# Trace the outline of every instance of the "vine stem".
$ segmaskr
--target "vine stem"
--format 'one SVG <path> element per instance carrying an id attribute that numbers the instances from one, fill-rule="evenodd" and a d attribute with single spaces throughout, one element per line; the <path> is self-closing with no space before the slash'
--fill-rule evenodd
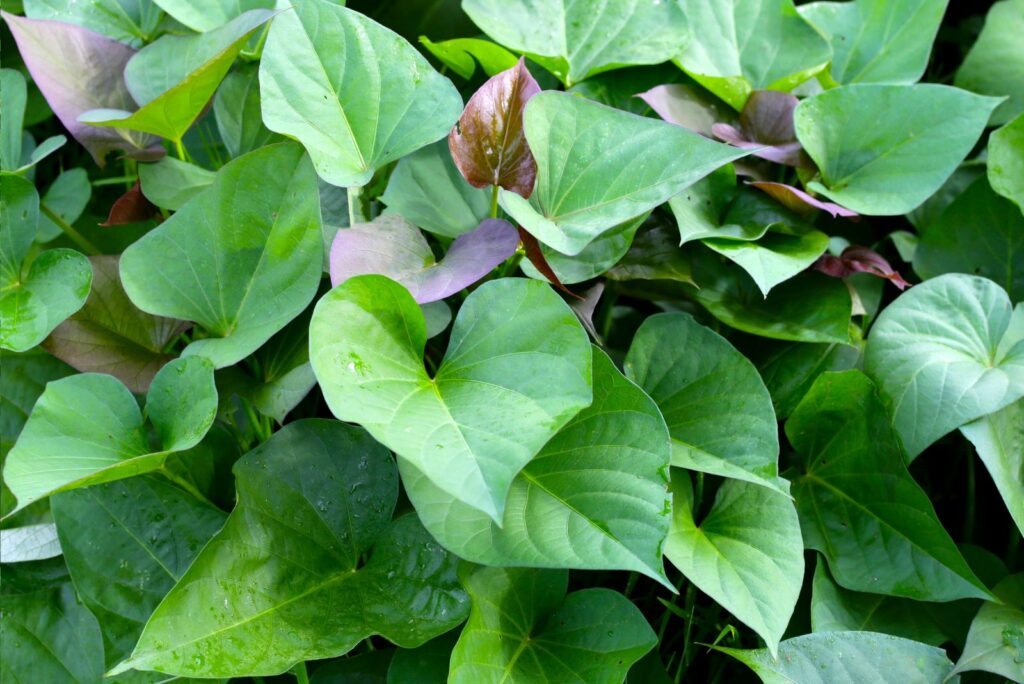
<path id="1" fill-rule="evenodd" d="M 492 186 L 492 191 L 490 213 L 490 218 L 495 219 L 498 217 L 498 206 L 499 186 L 496 184 Z"/>
<path id="2" fill-rule="evenodd" d="M 78 231 L 55 212 L 46 205 L 40 202 L 40 210 L 54 223 L 81 249 L 87 254 L 95 256 L 101 254 L 101 251 Z"/>
<path id="3" fill-rule="evenodd" d="M 298 684 L 310 684 L 305 662 L 301 661 L 292 668 L 292 671 L 296 677 Z"/>
<path id="4" fill-rule="evenodd" d="M 175 139 L 174 142 L 176 154 L 179 159 L 183 161 L 189 161 L 187 150 L 185 148 L 181 139 Z"/>
<path id="5" fill-rule="evenodd" d="M 365 223 L 368 219 L 363 211 L 361 199 L 362 199 L 363 187 L 349 187 L 347 190 L 347 199 L 349 219 L 349 225 L 352 226 L 359 223 Z"/>

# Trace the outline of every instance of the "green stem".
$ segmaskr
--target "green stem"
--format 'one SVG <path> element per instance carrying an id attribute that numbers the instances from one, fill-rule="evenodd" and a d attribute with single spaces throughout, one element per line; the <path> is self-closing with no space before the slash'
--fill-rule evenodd
<path id="1" fill-rule="evenodd" d="M 347 190 L 347 199 L 349 219 L 349 225 L 352 226 L 361 223 L 367 223 L 367 218 L 363 210 L 362 199 L 363 187 L 349 187 Z"/>
<path id="2" fill-rule="evenodd" d="M 498 208 L 499 186 L 496 184 L 492 186 L 492 191 L 490 213 L 490 218 L 495 219 L 498 217 Z"/>
<path id="3" fill-rule="evenodd" d="M 180 488 L 191 494 L 198 499 L 215 508 L 218 507 L 212 502 L 190 482 L 180 477 L 162 465 L 160 471 L 165 477 Z"/>
<path id="4" fill-rule="evenodd" d="M 127 183 L 134 183 L 138 176 L 133 175 L 125 175 L 122 176 L 99 179 L 91 182 L 92 187 L 100 187 L 112 185 L 117 185 Z"/>
<path id="5" fill-rule="evenodd" d="M 89 255 L 98 255 L 102 252 L 78 231 L 61 217 L 46 205 L 41 203 L 40 210 L 54 223 L 83 251 Z"/>
<path id="6" fill-rule="evenodd" d="M 309 679 L 305 663 L 304 661 L 301 661 L 292 668 L 292 672 L 296 677 L 298 684 L 309 684 Z"/>
<path id="7" fill-rule="evenodd" d="M 675 675 L 675 684 L 679 684 L 683 674 L 688 667 L 690 654 L 689 653 L 696 602 L 696 589 L 692 583 L 687 586 L 684 611 L 685 609 L 689 615 L 685 629 L 683 652 L 681 658 L 680 666 Z"/>
<path id="8" fill-rule="evenodd" d="M 179 159 L 183 161 L 189 161 L 187 150 L 185 148 L 181 139 L 174 139 L 174 143 L 176 154 Z"/>

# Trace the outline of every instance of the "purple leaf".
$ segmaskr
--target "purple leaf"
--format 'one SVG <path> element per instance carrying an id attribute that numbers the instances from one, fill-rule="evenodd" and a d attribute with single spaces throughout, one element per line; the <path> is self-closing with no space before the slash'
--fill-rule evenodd
<path id="1" fill-rule="evenodd" d="M 833 217 L 860 218 L 858 213 L 834 203 L 822 201 L 803 191 L 787 184 L 765 181 L 755 181 L 748 184 L 767 193 L 787 208 L 802 215 L 810 214 L 815 210 L 824 210 Z"/>
<path id="2" fill-rule="evenodd" d="M 55 21 L 30 19 L 3 12 L 2 16 L 10 28 L 26 66 L 51 108 L 71 135 L 87 149 L 101 167 L 109 151 L 122 150 L 129 156 L 151 159 L 163 149 L 155 146 L 159 139 L 155 136 L 133 133 L 125 130 L 99 128 L 77 121 L 79 115 L 91 109 L 117 109 L 134 111 L 137 107 L 126 86 L 123 75 L 125 65 L 136 52 L 133 48 L 79 26 Z"/>
<path id="3" fill-rule="evenodd" d="M 712 137 L 712 126 L 715 122 L 725 120 L 730 114 L 731 110 L 720 106 L 711 98 L 700 90 L 691 86 L 682 84 L 670 84 L 657 86 L 643 93 L 636 95 L 649 105 L 664 121 L 678 125 L 708 137 Z"/>
<path id="4" fill-rule="evenodd" d="M 132 187 L 115 201 L 111 207 L 107 220 L 99 225 L 103 227 L 110 227 L 135 223 L 161 217 L 159 209 L 141 192 L 139 180 Z"/>
<path id="5" fill-rule="evenodd" d="M 484 83 L 470 99 L 448 138 L 449 146 L 454 162 L 469 183 L 478 188 L 496 185 L 528 198 L 533 190 L 537 168 L 526 139 L 523 126 L 523 113 L 530 98 L 541 90 L 521 58 L 515 66 L 497 74 Z"/>
<path id="6" fill-rule="evenodd" d="M 711 127 L 714 136 L 737 147 L 746 149 L 763 148 L 753 153 L 757 157 L 789 166 L 808 166 L 810 162 L 796 138 L 793 121 L 793 112 L 799 102 L 796 97 L 787 93 L 771 91 L 755 91 L 749 97 L 740 116 L 738 127 L 727 123 L 716 123 Z"/>
<path id="7" fill-rule="evenodd" d="M 418 229 L 396 214 L 385 214 L 371 222 L 339 230 L 335 236 L 330 253 L 330 272 L 332 285 L 336 286 L 352 277 L 368 274 L 385 275 L 406 287 L 418 303 L 426 303 L 443 299 L 478 281 L 515 252 L 519 239 L 516 229 L 505 220 L 486 219 L 475 229 L 458 237 L 440 262 L 436 263 L 430 247 Z"/>
<path id="8" fill-rule="evenodd" d="M 531 234 L 521 227 L 517 227 L 518 233 L 528 260 L 548 281 L 552 285 L 561 291 L 577 299 L 581 298 L 566 287 L 560 280 L 548 262 L 537 239 Z"/>
<path id="9" fill-rule="evenodd" d="M 867 273 L 890 281 L 901 291 L 911 286 L 881 255 L 866 247 L 852 245 L 846 248 L 839 258 L 828 254 L 822 255 L 812 268 L 833 277 L 844 278 L 857 273 Z"/>

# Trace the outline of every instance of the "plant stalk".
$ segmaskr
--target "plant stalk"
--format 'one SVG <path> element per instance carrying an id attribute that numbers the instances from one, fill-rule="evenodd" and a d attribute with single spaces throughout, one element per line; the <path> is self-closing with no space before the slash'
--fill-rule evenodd
<path id="1" fill-rule="evenodd" d="M 499 186 L 496 184 L 492 186 L 492 191 L 490 213 L 490 218 L 495 219 L 498 217 L 498 208 Z"/>
<path id="2" fill-rule="evenodd" d="M 361 223 L 366 223 L 368 219 L 363 209 L 362 202 L 363 187 L 349 187 L 347 190 L 347 200 L 349 219 L 349 225 L 352 226 Z"/>
<path id="3" fill-rule="evenodd" d="M 293 673 L 296 677 L 298 684 L 309 684 L 309 679 L 306 666 L 304 661 L 301 661 L 292 668 Z"/>
<path id="4" fill-rule="evenodd" d="M 174 142 L 176 154 L 180 160 L 188 162 L 189 158 L 186 148 L 185 148 L 181 139 L 176 139 L 172 142 Z"/>
<path id="5" fill-rule="evenodd" d="M 78 231 L 55 212 L 46 205 L 40 202 L 40 210 L 54 223 L 83 251 L 87 254 L 93 256 L 101 254 L 101 251 Z"/>

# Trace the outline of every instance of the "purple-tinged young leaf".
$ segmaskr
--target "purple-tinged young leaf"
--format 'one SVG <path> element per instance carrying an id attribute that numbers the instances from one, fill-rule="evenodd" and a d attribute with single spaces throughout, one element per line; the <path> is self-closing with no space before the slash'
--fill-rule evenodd
<path id="1" fill-rule="evenodd" d="M 738 127 L 728 123 L 716 123 L 711 127 L 714 136 L 737 147 L 746 149 L 763 148 L 753 152 L 754 156 L 789 166 L 809 166 L 810 162 L 796 137 L 793 122 L 793 112 L 799 102 L 796 97 L 787 93 L 772 91 L 755 91 L 749 97 L 740 115 Z"/>
<path id="2" fill-rule="evenodd" d="M 532 194 L 537 170 L 537 166 L 528 146 L 523 127 L 523 113 L 530 98 L 541 90 L 525 65 L 525 59 L 521 58 L 515 66 L 492 77 L 471 97 L 458 121 L 448 137 L 450 151 L 457 167 L 470 184 L 478 188 L 496 185 L 527 198 Z"/>
<path id="3" fill-rule="evenodd" d="M 807 215 L 816 210 L 824 210 L 834 218 L 842 217 L 849 218 L 860 218 L 858 213 L 834 203 L 820 200 L 809 194 L 795 187 L 783 183 L 764 181 L 753 181 L 748 184 L 757 188 L 768 194 L 788 209 L 802 215 Z"/>
<path id="4" fill-rule="evenodd" d="M 339 230 L 333 241 L 330 254 L 330 273 L 333 287 L 355 276 L 370 274 L 384 275 L 403 285 L 420 304 L 441 300 L 478 281 L 515 252 L 519 241 L 515 228 L 504 220 L 486 219 L 475 229 L 457 238 L 441 261 L 436 263 L 430 247 L 417 228 L 396 214 L 386 214 L 369 223 Z"/>
<path id="5" fill-rule="evenodd" d="M 119 129 L 103 129 L 79 122 L 77 116 L 91 109 L 118 109 L 134 111 L 137 107 L 126 86 L 123 75 L 125 65 L 137 50 L 80 26 L 55 21 L 27 19 L 3 12 L 2 16 L 10 28 L 22 57 L 35 82 L 58 118 L 75 139 L 86 148 L 101 167 L 109 151 L 121 150 L 129 156 L 151 158 L 163 151 L 160 147 L 152 148 L 158 141 L 157 137 Z"/>
<path id="6" fill-rule="evenodd" d="M 137 180 L 132 187 L 115 201 L 111 207 L 107 220 L 100 226 L 107 227 L 136 223 L 160 216 L 159 210 L 141 191 L 140 184 Z"/>
<path id="7" fill-rule="evenodd" d="M 700 89 L 684 84 L 668 84 L 657 86 L 635 96 L 646 102 L 665 122 L 678 125 L 708 137 L 712 137 L 712 126 L 717 122 L 729 120 L 733 110 L 720 104 Z"/>
<path id="8" fill-rule="evenodd" d="M 867 247 L 852 245 L 845 249 L 839 257 L 827 254 L 821 256 L 812 268 L 833 277 L 840 278 L 848 277 L 856 273 L 867 273 L 890 281 L 901 291 L 911 286 L 889 263 L 885 258 Z"/>
<path id="9" fill-rule="evenodd" d="M 521 240 L 528 260 L 548 281 L 552 285 L 561 291 L 577 299 L 582 299 L 566 287 L 561 281 L 548 262 L 537 238 L 521 227 L 517 228 Z"/>

